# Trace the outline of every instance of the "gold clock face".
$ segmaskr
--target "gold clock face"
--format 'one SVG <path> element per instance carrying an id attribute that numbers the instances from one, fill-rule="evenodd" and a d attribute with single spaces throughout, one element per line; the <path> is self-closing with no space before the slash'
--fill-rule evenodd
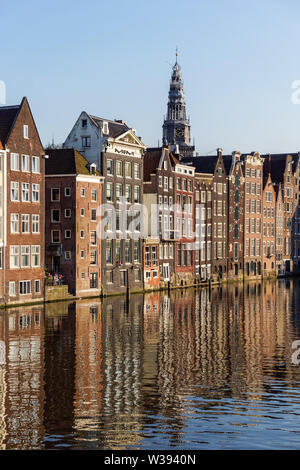
<path id="1" fill-rule="evenodd" d="M 180 128 L 177 128 L 175 131 L 176 136 L 179 137 L 183 137 L 184 133 L 184 130 Z"/>

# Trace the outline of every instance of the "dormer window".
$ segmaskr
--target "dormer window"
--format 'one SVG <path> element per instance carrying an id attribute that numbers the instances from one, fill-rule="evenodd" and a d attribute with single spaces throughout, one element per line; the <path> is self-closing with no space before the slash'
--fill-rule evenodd
<path id="1" fill-rule="evenodd" d="M 23 137 L 27 139 L 29 138 L 29 134 L 28 125 L 23 125 Z"/>
<path id="2" fill-rule="evenodd" d="M 109 131 L 108 126 L 108 122 L 103 122 L 103 126 L 102 130 L 103 134 L 108 135 Z"/>
<path id="3" fill-rule="evenodd" d="M 90 174 L 95 175 L 96 173 L 96 164 L 94 163 L 93 162 L 90 166 Z"/>
<path id="4" fill-rule="evenodd" d="M 87 119 L 82 119 L 82 128 L 87 128 Z"/>

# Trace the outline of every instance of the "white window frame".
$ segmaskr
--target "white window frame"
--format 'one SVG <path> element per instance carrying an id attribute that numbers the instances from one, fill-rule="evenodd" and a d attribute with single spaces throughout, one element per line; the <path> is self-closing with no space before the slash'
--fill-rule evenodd
<path id="1" fill-rule="evenodd" d="M 10 269 L 16 269 L 20 267 L 20 246 L 18 245 L 11 245 L 10 248 Z M 17 263 L 12 263 L 12 257 L 13 257 L 17 257 Z"/>
<path id="2" fill-rule="evenodd" d="M 21 214 L 21 233 L 27 234 L 30 233 L 30 214 Z M 24 231 L 23 230 L 23 223 L 27 225 L 28 230 Z"/>
<path id="3" fill-rule="evenodd" d="M 40 267 L 40 258 L 41 252 L 40 245 L 32 245 L 31 248 L 31 265 L 33 268 L 38 267 Z M 34 261 L 34 257 L 36 257 L 37 261 L 35 263 Z"/>
<path id="4" fill-rule="evenodd" d="M 10 156 L 10 167 L 11 171 L 20 171 L 20 165 L 19 154 L 15 153 L 11 153 Z M 15 165 L 16 161 L 18 163 Z"/>
<path id="5" fill-rule="evenodd" d="M 40 184 L 33 183 L 32 186 L 32 202 L 35 202 L 39 203 L 40 201 Z"/>
<path id="6" fill-rule="evenodd" d="M 22 295 L 26 295 L 31 294 L 31 281 L 29 280 L 21 280 L 23 281 L 19 281 L 19 294 Z M 26 283 L 25 286 L 26 284 L 26 292 L 22 292 L 21 294 L 21 284 L 23 284 Z M 29 291 L 27 291 L 27 290 L 29 286 Z"/>
<path id="7" fill-rule="evenodd" d="M 21 268 L 29 268 L 30 266 L 30 245 L 22 245 L 21 248 Z M 24 255 L 27 259 L 28 260 L 27 264 L 24 264 L 23 261 L 23 257 Z"/>
<path id="8" fill-rule="evenodd" d="M 27 125 L 23 125 L 23 135 L 24 139 L 29 139 L 29 126 Z"/>
<path id="9" fill-rule="evenodd" d="M 11 181 L 11 201 L 14 202 L 19 202 L 20 198 L 19 186 L 19 182 L 17 182 Z"/>
<path id="10" fill-rule="evenodd" d="M 34 173 L 39 174 L 40 172 L 40 157 L 36 156 L 32 156 L 32 173 Z"/>
<path id="11" fill-rule="evenodd" d="M 22 202 L 30 202 L 30 184 L 25 182 L 22 182 L 21 198 Z"/>
<path id="12" fill-rule="evenodd" d="M 22 154 L 21 157 L 21 171 L 24 172 L 30 172 L 30 156 L 25 154 Z"/>
<path id="13" fill-rule="evenodd" d="M 16 282 L 14 281 L 10 281 L 9 284 L 9 296 L 12 297 L 16 296 Z"/>
<path id="14" fill-rule="evenodd" d="M 40 215 L 38 214 L 32 214 L 32 233 L 40 233 Z"/>
<path id="15" fill-rule="evenodd" d="M 20 214 L 14 213 L 11 214 L 10 232 L 14 234 L 19 233 L 19 228 L 20 230 L 19 224 L 20 220 L 19 215 Z M 17 229 L 14 228 L 18 227 L 17 228 Z"/>

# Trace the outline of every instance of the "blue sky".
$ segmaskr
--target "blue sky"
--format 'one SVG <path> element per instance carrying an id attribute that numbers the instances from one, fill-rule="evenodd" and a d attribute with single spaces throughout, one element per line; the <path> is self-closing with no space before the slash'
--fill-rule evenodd
<path id="1" fill-rule="evenodd" d="M 146 145 L 155 146 L 162 133 L 162 123 L 166 108 L 171 68 L 175 60 L 175 50 L 178 46 L 188 113 L 190 117 L 192 135 L 195 139 L 197 151 L 204 155 L 221 146 L 226 153 L 235 150 L 269 152 L 300 151 L 300 105 L 291 104 L 292 82 L 300 79 L 300 2 L 296 0 L 173 0 L 81 1 L 73 0 L 15 1 L 1 3 L 1 56 L 0 79 L 5 81 L 7 89 L 7 104 L 17 104 L 24 95 L 28 97 L 43 143 L 63 141 L 82 110 L 110 119 L 124 119 L 142 138 Z"/>

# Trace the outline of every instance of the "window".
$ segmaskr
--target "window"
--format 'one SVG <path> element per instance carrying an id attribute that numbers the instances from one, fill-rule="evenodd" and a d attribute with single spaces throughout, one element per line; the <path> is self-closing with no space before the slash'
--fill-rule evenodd
<path id="1" fill-rule="evenodd" d="M 140 179 L 140 165 L 135 163 L 134 166 L 134 178 L 136 179 Z"/>
<path id="2" fill-rule="evenodd" d="M 123 165 L 121 161 L 117 161 L 116 164 L 116 175 L 119 176 L 123 176 Z"/>
<path id="3" fill-rule="evenodd" d="M 113 160 L 109 159 L 107 159 L 107 175 L 113 175 Z"/>
<path id="4" fill-rule="evenodd" d="M 125 192 L 126 202 L 130 203 L 131 201 L 131 185 L 126 185 L 125 188 Z"/>
<path id="5" fill-rule="evenodd" d="M 65 251 L 65 260 L 71 260 L 71 251 Z"/>
<path id="6" fill-rule="evenodd" d="M 71 195 L 71 188 L 69 187 L 65 187 L 64 192 L 65 197 L 70 197 Z"/>
<path id="7" fill-rule="evenodd" d="M 168 191 L 168 177 L 164 177 L 164 190 L 167 191 Z"/>
<path id="8" fill-rule="evenodd" d="M 31 248 L 31 263 L 32 267 L 39 267 L 40 265 L 40 246 L 38 245 L 33 245 Z"/>
<path id="9" fill-rule="evenodd" d="M 127 239 L 125 241 L 125 263 L 131 263 L 131 245 L 130 247 L 131 243 L 130 244 L 131 240 Z"/>
<path id="10" fill-rule="evenodd" d="M 33 156 L 32 159 L 32 172 L 35 173 L 40 173 L 40 158 L 35 156 Z"/>
<path id="11" fill-rule="evenodd" d="M 90 234 L 90 244 L 92 245 L 96 245 L 97 243 L 97 235 L 96 231 L 91 231 Z"/>
<path id="12" fill-rule="evenodd" d="M 85 236 L 85 231 L 84 230 L 80 230 L 80 238 L 82 238 L 82 240 Z"/>
<path id="13" fill-rule="evenodd" d="M 19 233 L 19 214 L 11 214 L 11 233 Z"/>
<path id="14" fill-rule="evenodd" d="M 86 251 L 82 250 L 81 249 L 80 254 L 81 259 L 84 259 L 85 257 L 85 252 Z"/>
<path id="15" fill-rule="evenodd" d="M 37 214 L 33 214 L 32 217 L 32 233 L 39 233 L 40 231 L 40 216 Z"/>
<path id="16" fill-rule="evenodd" d="M 60 230 L 52 230 L 51 233 L 51 237 L 52 243 L 60 243 Z"/>
<path id="17" fill-rule="evenodd" d="M 121 247 L 120 240 L 116 240 L 116 262 L 119 264 L 121 261 Z"/>
<path id="18" fill-rule="evenodd" d="M 86 128 L 87 126 L 87 119 L 82 119 L 82 128 Z"/>
<path id="19" fill-rule="evenodd" d="M 40 291 L 40 280 L 35 280 L 34 283 L 34 287 L 35 293 L 39 293 Z"/>
<path id="20" fill-rule="evenodd" d="M 112 241 L 111 239 L 107 239 L 106 242 L 106 262 L 108 263 L 112 263 Z"/>
<path id="21" fill-rule="evenodd" d="M 93 201 L 97 201 L 97 191 L 96 189 L 92 189 L 91 192 L 91 200 Z"/>
<path id="22" fill-rule="evenodd" d="M 19 183 L 17 182 L 11 182 L 11 201 L 19 201 Z"/>
<path id="23" fill-rule="evenodd" d="M 107 201 L 112 201 L 113 199 L 113 183 L 107 182 L 106 185 L 106 197 Z"/>
<path id="24" fill-rule="evenodd" d="M 65 218 L 70 218 L 71 216 L 71 209 L 65 209 Z"/>
<path id="25" fill-rule="evenodd" d="M 81 188 L 80 193 L 81 197 L 85 197 L 85 188 Z"/>
<path id="26" fill-rule="evenodd" d="M 22 155 L 21 158 L 21 168 L 23 172 L 29 172 L 30 170 L 30 157 L 27 155 Z"/>
<path id="27" fill-rule="evenodd" d="M 113 282 L 113 271 L 106 271 L 106 279 L 107 283 L 112 284 Z"/>
<path id="28" fill-rule="evenodd" d="M 162 176 L 160 176 L 159 175 L 158 180 L 159 187 L 162 187 Z"/>
<path id="29" fill-rule="evenodd" d="M 96 273 L 90 273 L 90 288 L 98 288 L 98 274 Z"/>
<path id="30" fill-rule="evenodd" d="M 67 239 L 71 238 L 71 230 L 67 229 L 66 231 L 65 229 L 65 238 Z"/>
<path id="31" fill-rule="evenodd" d="M 120 202 L 123 195 L 123 185 L 121 184 L 116 184 L 116 201 L 119 202 Z"/>
<path id="32" fill-rule="evenodd" d="M 134 203 L 139 203 L 140 201 L 140 187 L 138 186 L 134 186 Z"/>
<path id="33" fill-rule="evenodd" d="M 22 233 L 29 233 L 30 229 L 29 224 L 30 223 L 29 220 L 30 217 L 29 214 L 22 214 L 21 219 L 21 225 Z"/>
<path id="34" fill-rule="evenodd" d="M 40 200 L 40 185 L 38 184 L 34 184 L 33 182 L 32 187 L 32 202 L 39 202 Z"/>
<path id="35" fill-rule="evenodd" d="M 26 267 L 30 267 L 30 246 L 21 246 L 21 266 L 22 268 Z"/>
<path id="36" fill-rule="evenodd" d="M 91 147 L 91 137 L 89 136 L 83 136 L 82 139 L 82 147 L 85 148 Z"/>
<path id="37" fill-rule="evenodd" d="M 97 211 L 96 209 L 92 209 L 91 212 L 91 221 L 96 221 L 97 219 Z"/>
<path id="38" fill-rule="evenodd" d="M 135 281 L 141 281 L 141 270 L 139 269 L 135 269 L 134 272 L 134 277 Z M 153 278 L 154 276 L 154 271 L 153 273 Z"/>
<path id="39" fill-rule="evenodd" d="M 97 250 L 91 250 L 90 255 L 90 264 L 92 265 L 96 265 L 97 263 Z"/>
<path id="40" fill-rule="evenodd" d="M 131 163 L 129 162 L 125 162 L 125 177 L 130 178 L 131 178 L 132 174 L 131 176 Z"/>
<path id="41" fill-rule="evenodd" d="M 15 290 L 16 285 L 14 281 L 10 282 L 9 283 L 9 296 L 15 296 L 16 294 L 16 288 Z"/>
<path id="42" fill-rule="evenodd" d="M 139 263 L 140 261 L 140 247 L 139 240 L 134 240 L 134 261 L 135 263 Z"/>
<path id="43" fill-rule="evenodd" d="M 56 223 L 60 222 L 60 210 L 58 209 L 52 209 L 51 212 L 51 222 Z"/>
<path id="44" fill-rule="evenodd" d="M 82 208 L 80 210 L 80 216 L 83 217 L 85 216 L 85 210 L 86 209 Z"/>
<path id="45" fill-rule="evenodd" d="M 10 158 L 11 167 L 10 169 L 15 171 L 19 171 L 19 154 L 11 153 Z"/>
<path id="46" fill-rule="evenodd" d="M 60 189 L 58 188 L 51 188 L 51 200 L 52 202 L 59 201 L 60 201 Z"/>
<path id="47" fill-rule="evenodd" d="M 120 285 L 122 286 L 126 286 L 126 281 L 127 277 L 126 275 L 126 271 L 121 271 L 120 274 Z"/>
<path id="48" fill-rule="evenodd" d="M 20 281 L 19 286 L 19 293 L 22 294 L 30 294 L 31 292 L 31 281 L 29 280 L 27 281 Z"/>
<path id="49" fill-rule="evenodd" d="M 23 125 L 23 137 L 27 139 L 29 138 L 29 129 L 28 125 Z"/>
<path id="50" fill-rule="evenodd" d="M 10 269 L 17 268 L 19 267 L 19 261 L 20 247 L 18 246 L 10 246 Z"/>
<path id="51" fill-rule="evenodd" d="M 28 202 L 30 201 L 29 194 L 29 185 L 30 187 L 29 183 L 22 183 L 22 202 Z"/>

